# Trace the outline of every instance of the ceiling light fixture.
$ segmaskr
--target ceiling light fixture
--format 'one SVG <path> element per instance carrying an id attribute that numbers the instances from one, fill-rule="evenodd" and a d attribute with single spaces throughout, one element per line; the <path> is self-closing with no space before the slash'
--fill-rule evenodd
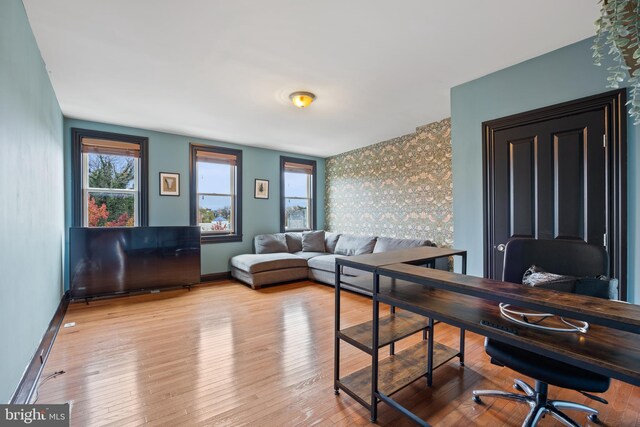
<path id="1" fill-rule="evenodd" d="M 310 105 L 315 99 L 315 95 L 310 92 L 299 91 L 290 94 L 289 97 L 292 102 L 296 107 L 300 108 L 304 108 Z"/>

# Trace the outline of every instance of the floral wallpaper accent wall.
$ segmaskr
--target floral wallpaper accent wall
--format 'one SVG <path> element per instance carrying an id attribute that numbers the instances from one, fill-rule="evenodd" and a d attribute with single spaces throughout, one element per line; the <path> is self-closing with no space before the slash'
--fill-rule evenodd
<path id="1" fill-rule="evenodd" d="M 326 162 L 326 188 L 325 223 L 328 230 L 341 233 L 406 238 L 429 239 L 438 245 L 451 247 L 453 240 L 451 122 L 449 118 L 417 128 L 414 133 L 328 158 Z"/>

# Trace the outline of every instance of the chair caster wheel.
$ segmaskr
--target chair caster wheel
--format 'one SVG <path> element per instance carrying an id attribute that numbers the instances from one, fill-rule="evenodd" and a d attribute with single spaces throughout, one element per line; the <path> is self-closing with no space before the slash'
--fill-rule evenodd
<path id="1" fill-rule="evenodd" d="M 524 391 L 518 384 L 514 384 L 513 387 L 516 390 L 520 392 L 524 392 Z"/>
<path id="2" fill-rule="evenodd" d="M 601 422 L 597 415 L 598 414 L 590 414 L 589 416 L 588 414 L 588 419 L 592 422 L 596 424 L 600 424 Z"/>
<path id="3" fill-rule="evenodd" d="M 474 400 L 472 401 L 478 404 L 482 404 L 483 403 L 480 397 L 478 396 L 473 396 L 472 400 Z"/>

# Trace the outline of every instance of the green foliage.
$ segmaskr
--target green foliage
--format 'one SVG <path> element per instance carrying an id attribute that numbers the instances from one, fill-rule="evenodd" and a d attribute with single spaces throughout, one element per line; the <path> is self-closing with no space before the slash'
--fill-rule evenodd
<path id="1" fill-rule="evenodd" d="M 133 181 L 135 168 L 134 166 L 135 158 L 107 155 L 91 155 L 89 158 L 89 186 L 93 188 L 116 189 L 123 189 L 130 188 L 130 183 Z M 108 217 L 99 219 L 96 226 L 116 226 L 133 225 L 134 211 L 134 197 L 131 195 L 92 192 L 93 203 L 99 206 L 105 205 L 108 213 Z"/>
<path id="2" fill-rule="evenodd" d="M 640 124 L 640 0 L 600 0 L 601 6 L 601 15 L 596 22 L 597 32 L 592 48 L 595 65 L 601 65 L 605 50 L 610 55 L 614 65 L 608 68 L 609 74 L 607 87 L 618 88 L 627 78 L 630 89 L 630 98 L 626 104 L 630 106 L 629 114 L 634 120 L 635 125 Z"/>
<path id="3" fill-rule="evenodd" d="M 134 178 L 134 158 L 130 158 L 108 155 L 92 155 L 89 159 L 89 186 L 93 188 L 101 188 L 124 189 L 128 188 L 130 183 Z"/>
<path id="4" fill-rule="evenodd" d="M 224 218 L 229 222 L 231 218 L 231 209 L 229 206 L 225 206 L 225 207 L 213 210 L 208 208 L 199 208 L 200 218 L 200 223 L 209 223 L 213 222 L 215 218 L 220 217 Z"/>

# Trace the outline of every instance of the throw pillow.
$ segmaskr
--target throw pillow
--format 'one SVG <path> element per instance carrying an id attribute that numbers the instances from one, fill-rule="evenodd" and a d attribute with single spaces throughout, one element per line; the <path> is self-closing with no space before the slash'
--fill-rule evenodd
<path id="1" fill-rule="evenodd" d="M 336 233 L 329 232 L 325 232 L 325 245 L 326 251 L 330 253 L 334 253 L 340 234 Z"/>
<path id="2" fill-rule="evenodd" d="M 396 250 L 419 247 L 424 246 L 430 246 L 430 242 L 425 240 L 411 239 L 404 239 L 384 237 L 378 237 L 374 248 L 372 253 L 388 252 Z"/>
<path id="3" fill-rule="evenodd" d="M 273 253 L 288 252 L 288 249 L 284 234 L 265 234 L 255 236 L 254 240 L 255 250 L 256 254 L 264 254 Z"/>
<path id="4" fill-rule="evenodd" d="M 304 232 L 302 235 L 302 252 L 325 252 L 325 234 L 323 229 L 318 231 L 314 231 Z"/>
<path id="5" fill-rule="evenodd" d="M 376 237 L 367 237 L 348 235 L 341 235 L 338 240 L 334 253 L 348 256 L 355 255 L 368 254 L 372 253 L 376 242 Z"/>
<path id="6" fill-rule="evenodd" d="M 285 233 L 286 241 L 289 251 L 289 252 L 293 253 L 302 251 L 302 234 L 294 232 Z"/>

